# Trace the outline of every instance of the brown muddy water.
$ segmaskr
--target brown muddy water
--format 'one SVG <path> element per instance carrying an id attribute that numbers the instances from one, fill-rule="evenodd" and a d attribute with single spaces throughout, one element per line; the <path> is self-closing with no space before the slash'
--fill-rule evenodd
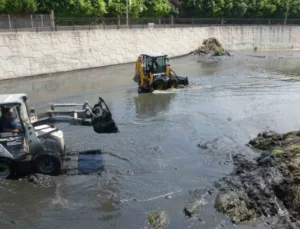
<path id="1" fill-rule="evenodd" d="M 260 132 L 271 129 L 278 132 L 283 132 L 300 129 L 299 109 L 300 97 L 300 78 L 299 51 L 282 51 L 280 52 L 234 52 L 232 57 L 209 58 L 190 56 L 171 60 L 172 68 L 180 75 L 187 75 L 191 84 L 190 88 L 163 93 L 138 95 L 136 84 L 132 81 L 134 70 L 134 64 L 117 66 L 0 82 L 0 93 L 27 93 L 30 98 L 30 103 L 38 112 L 51 102 L 74 102 L 81 103 L 87 100 L 91 103 L 95 103 L 100 95 L 106 100 L 112 111 L 114 119 L 120 130 L 119 134 L 97 135 L 91 128 L 72 126 L 64 129 L 66 143 L 75 155 L 71 158 L 70 165 L 71 174 L 58 177 L 58 186 L 47 188 L 36 187 L 25 181 L 0 181 L 0 229 L 83 229 L 124 228 L 128 229 L 151 228 L 147 223 L 146 213 L 155 210 L 164 210 L 169 218 L 168 228 L 180 229 L 187 228 L 234 228 L 224 215 L 215 212 L 212 201 L 207 201 L 201 210 L 198 218 L 190 219 L 185 217 L 183 210 L 193 190 L 213 187 L 214 182 L 232 171 L 231 156 L 236 153 L 255 154 L 245 145 Z M 104 150 L 103 155 L 84 155 L 85 150 Z M 238 226 L 235 228 L 251 228 L 247 226 Z M 265 228 L 259 224 L 256 228 Z"/>

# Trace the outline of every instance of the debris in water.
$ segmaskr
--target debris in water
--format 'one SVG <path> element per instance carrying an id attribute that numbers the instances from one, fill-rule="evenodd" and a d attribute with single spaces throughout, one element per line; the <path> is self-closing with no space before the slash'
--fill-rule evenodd
<path id="1" fill-rule="evenodd" d="M 56 182 L 55 177 L 41 174 L 32 174 L 28 176 L 27 177 L 28 182 L 32 183 L 37 186 L 40 187 L 54 187 L 56 186 Z"/>
<path id="2" fill-rule="evenodd" d="M 216 210 L 225 214 L 236 224 L 246 223 L 255 224 L 260 220 L 267 218 L 272 228 L 300 228 L 300 169 L 300 131 L 296 131 L 283 134 L 279 134 L 271 131 L 261 133 L 254 139 L 249 142 L 249 145 L 263 152 L 257 158 L 253 159 L 248 159 L 243 155 L 236 155 L 233 157 L 235 168 L 233 172 L 220 180 L 217 184 L 220 192 L 215 202 L 215 206 Z"/>
<path id="3" fill-rule="evenodd" d="M 185 206 L 184 211 L 185 215 L 189 217 L 193 217 L 197 216 L 200 212 L 202 206 L 206 203 L 205 200 L 206 197 L 211 195 L 213 194 L 213 190 L 209 189 L 204 189 L 200 190 L 196 190 L 192 192 L 190 192 L 191 197 L 190 198 L 189 203 Z"/>
<path id="4" fill-rule="evenodd" d="M 204 149 L 208 149 L 207 143 L 203 143 L 201 142 L 196 146 L 199 148 Z"/>
<path id="5" fill-rule="evenodd" d="M 168 222 L 168 218 L 166 213 L 163 211 L 151 211 L 153 212 L 148 212 L 147 215 L 148 222 L 152 227 L 154 229 L 161 229 L 167 226 Z"/>
<path id="6" fill-rule="evenodd" d="M 184 209 L 185 214 L 189 217 L 193 217 L 199 214 L 200 210 L 204 203 L 204 202 L 201 198 L 200 200 L 196 200 L 195 202 L 188 203 Z"/>

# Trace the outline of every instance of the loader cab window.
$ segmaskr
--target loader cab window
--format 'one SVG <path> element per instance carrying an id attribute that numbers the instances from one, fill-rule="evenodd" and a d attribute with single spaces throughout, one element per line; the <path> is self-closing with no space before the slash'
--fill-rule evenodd
<path id="1" fill-rule="evenodd" d="M 1 106 L 0 109 L 0 133 L 11 133 L 18 134 L 22 132 L 21 130 L 20 119 L 18 113 L 18 107 L 16 106 Z"/>
<path id="2" fill-rule="evenodd" d="M 152 58 L 148 56 L 143 56 L 142 59 L 142 61 L 144 68 L 145 73 L 150 73 L 152 69 Z"/>
<path id="3" fill-rule="evenodd" d="M 161 57 L 157 57 L 155 60 L 157 66 L 156 69 L 156 73 L 164 73 L 166 70 L 166 60 L 164 56 L 159 56 Z"/>
<path id="4" fill-rule="evenodd" d="M 143 57 L 143 61 L 144 71 L 147 73 L 164 73 L 166 70 L 166 63 L 165 56 L 145 56 Z"/>

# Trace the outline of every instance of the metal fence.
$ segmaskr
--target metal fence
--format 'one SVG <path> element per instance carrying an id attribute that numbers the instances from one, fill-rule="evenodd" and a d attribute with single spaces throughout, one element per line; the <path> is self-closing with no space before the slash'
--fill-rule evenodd
<path id="1" fill-rule="evenodd" d="M 285 19 L 274 19 L 252 18 L 172 18 L 143 18 L 135 19 L 129 18 L 128 22 L 125 18 L 59 18 L 51 19 L 49 15 L 32 15 L 29 17 L 24 18 L 14 17 L 0 17 L 0 32 L 7 32 L 11 31 L 16 32 L 26 31 L 30 32 L 53 31 L 76 30 L 112 29 L 124 29 L 147 28 L 166 28 L 193 27 L 216 26 L 225 26 L 258 25 L 289 25 L 300 26 L 300 19 L 289 19 L 285 21 Z"/>

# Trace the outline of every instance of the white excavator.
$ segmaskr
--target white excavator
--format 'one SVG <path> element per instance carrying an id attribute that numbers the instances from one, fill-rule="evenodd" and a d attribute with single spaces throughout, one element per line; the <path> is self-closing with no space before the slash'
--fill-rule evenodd
<path id="1" fill-rule="evenodd" d="M 110 133 L 115 133 L 119 132 L 118 128 L 112 118 L 112 115 L 105 101 L 100 97 L 98 102 L 94 106 L 90 106 L 88 102 L 81 104 L 50 104 L 49 110 L 43 113 L 35 114 L 34 108 L 29 109 L 27 103 L 28 99 L 26 94 L 0 94 L 0 179 L 7 179 L 17 177 L 19 174 L 33 172 L 47 175 L 56 176 L 60 174 L 62 165 L 62 160 L 65 153 L 65 148 L 64 135 L 62 131 L 54 126 L 57 123 L 67 123 L 71 125 L 88 126 L 92 126 L 94 131 L 99 134 Z M 7 129 L 9 126 L 14 126 L 15 129 Z M 73 108 L 75 110 L 67 110 Z M 14 125 L 10 125 L 11 121 Z M 77 110 L 75 109 L 81 107 Z"/>

